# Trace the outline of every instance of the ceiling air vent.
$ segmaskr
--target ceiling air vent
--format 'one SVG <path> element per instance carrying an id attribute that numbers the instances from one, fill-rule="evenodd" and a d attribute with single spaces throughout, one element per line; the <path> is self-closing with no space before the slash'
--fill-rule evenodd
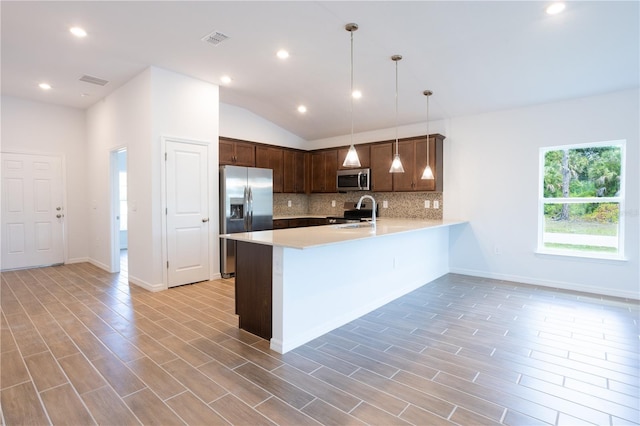
<path id="1" fill-rule="evenodd" d="M 88 75 L 84 75 L 78 80 L 85 82 L 102 86 L 105 86 L 108 82 L 109 81 L 100 78 Z"/>
<path id="2" fill-rule="evenodd" d="M 229 38 L 230 37 L 218 31 L 214 31 L 201 38 L 203 39 L 200 40 L 213 44 L 215 46 L 219 45 L 221 43 Z"/>

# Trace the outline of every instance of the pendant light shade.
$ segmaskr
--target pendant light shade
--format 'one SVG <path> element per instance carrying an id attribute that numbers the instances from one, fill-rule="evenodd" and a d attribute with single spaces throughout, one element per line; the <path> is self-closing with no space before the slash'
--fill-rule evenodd
<path id="1" fill-rule="evenodd" d="M 430 166 L 430 161 L 429 154 L 430 156 L 429 131 L 429 99 L 433 92 L 429 90 L 425 90 L 423 93 L 427 98 L 427 128 L 426 141 L 427 161 L 426 166 L 423 172 L 421 179 L 426 180 L 433 180 L 434 178 L 433 172 Z"/>
<path id="2" fill-rule="evenodd" d="M 389 173 L 404 173 L 404 169 L 401 162 L 399 154 L 398 141 L 398 62 L 402 59 L 402 55 L 395 55 L 390 58 L 395 62 L 395 103 L 395 119 L 396 129 L 395 148 L 395 152 Z"/>
<path id="3" fill-rule="evenodd" d="M 345 26 L 346 30 L 350 32 L 351 44 L 351 60 L 350 64 L 351 76 L 350 80 L 351 84 L 350 101 L 351 123 L 351 143 L 346 157 L 343 163 L 343 167 L 361 167 L 361 165 L 357 152 L 353 143 L 353 135 L 354 131 L 353 118 L 353 100 L 354 96 L 353 73 L 353 32 L 358 29 L 358 25 L 354 23 L 350 23 Z"/>

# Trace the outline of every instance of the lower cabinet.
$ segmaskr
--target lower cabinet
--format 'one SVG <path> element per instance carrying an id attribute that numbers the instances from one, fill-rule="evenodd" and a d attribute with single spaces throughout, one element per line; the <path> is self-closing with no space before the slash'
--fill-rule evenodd
<path id="1" fill-rule="evenodd" d="M 303 227 L 329 225 L 329 220 L 325 218 L 303 218 L 275 219 L 273 221 L 273 229 L 282 229 Z"/>
<path id="2" fill-rule="evenodd" d="M 268 340 L 272 338 L 272 261 L 273 257 L 272 246 L 236 241 L 236 270 L 235 275 L 236 313 L 239 317 L 239 328 Z"/>

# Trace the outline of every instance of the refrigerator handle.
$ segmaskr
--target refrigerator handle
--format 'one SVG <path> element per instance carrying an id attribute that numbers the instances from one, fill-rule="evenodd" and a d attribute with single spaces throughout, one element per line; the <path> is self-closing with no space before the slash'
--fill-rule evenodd
<path id="1" fill-rule="evenodd" d="M 253 232 L 253 196 L 252 189 L 250 186 L 249 188 L 249 230 Z"/>
<path id="2" fill-rule="evenodd" d="M 249 202 L 248 189 L 245 185 L 244 190 L 243 200 L 244 208 L 244 218 L 243 216 L 244 230 L 245 232 L 250 230 L 249 227 L 249 207 L 250 209 Z"/>

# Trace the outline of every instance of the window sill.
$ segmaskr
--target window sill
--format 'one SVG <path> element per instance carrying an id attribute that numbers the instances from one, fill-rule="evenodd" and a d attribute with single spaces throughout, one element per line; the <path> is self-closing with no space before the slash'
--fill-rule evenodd
<path id="1" fill-rule="evenodd" d="M 577 259 L 594 260 L 610 261 L 619 262 L 626 262 L 629 260 L 622 255 L 617 254 L 595 253 L 588 253 L 576 251 L 560 250 L 539 249 L 534 252 L 536 255 L 549 256 L 556 256 L 573 258 Z"/>

